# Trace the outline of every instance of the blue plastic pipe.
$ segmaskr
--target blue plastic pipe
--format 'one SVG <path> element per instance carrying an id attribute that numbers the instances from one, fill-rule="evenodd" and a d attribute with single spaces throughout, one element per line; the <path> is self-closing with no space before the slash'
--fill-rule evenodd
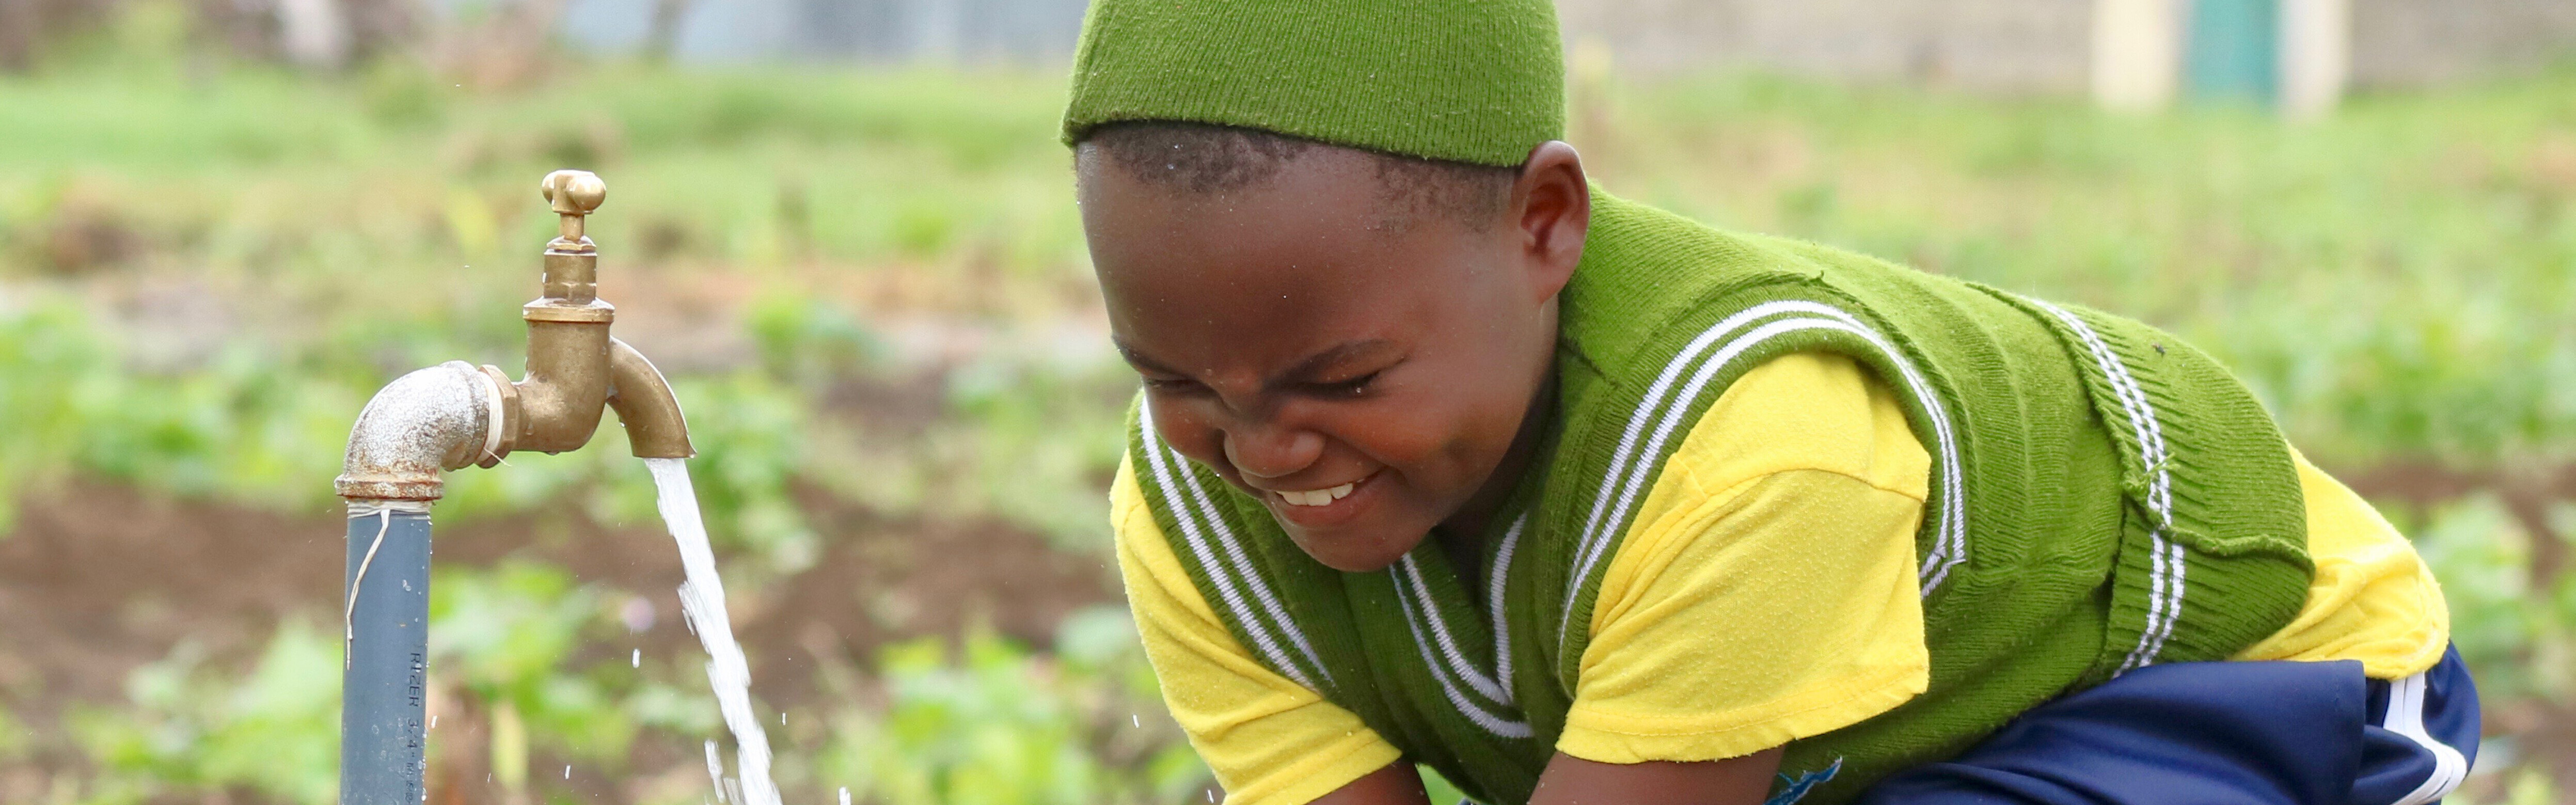
<path id="1" fill-rule="evenodd" d="M 364 506 L 355 500 L 348 524 L 347 580 L 344 586 L 346 665 L 344 671 L 340 805 L 417 805 L 424 801 L 426 653 L 431 527 L 428 514 Z"/>

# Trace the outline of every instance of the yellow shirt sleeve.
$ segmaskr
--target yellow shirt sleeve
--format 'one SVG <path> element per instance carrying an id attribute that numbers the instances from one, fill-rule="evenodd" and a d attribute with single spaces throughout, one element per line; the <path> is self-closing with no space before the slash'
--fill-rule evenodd
<path id="1" fill-rule="evenodd" d="M 1262 665 L 1238 643 L 1203 598 L 1174 554 L 1144 500 L 1131 467 L 1123 460 L 1110 494 L 1116 550 L 1127 597 L 1169 709 L 1227 793 L 1228 805 L 1303 805 L 1398 760 L 1400 752 L 1351 713 Z"/>
<path id="2" fill-rule="evenodd" d="M 1800 352 L 1771 360 L 1738 378 L 1699 420 L 1662 470 L 1607 570 L 1598 596 L 1581 674 L 1559 752 L 1597 762 L 1696 761 L 1742 756 L 1866 720 L 1921 694 L 1928 685 L 1929 662 L 1919 601 L 1915 541 L 1931 463 L 1888 388 L 1847 357 Z"/>
<path id="3" fill-rule="evenodd" d="M 2307 509 L 2309 549 L 2316 571 L 2306 604 L 2289 625 L 2233 658 L 2241 660 L 2361 661 L 2370 678 L 2392 680 L 2423 672 L 2438 663 L 2449 641 L 2449 614 L 2435 577 L 2408 541 L 2365 501 L 2293 450 Z"/>

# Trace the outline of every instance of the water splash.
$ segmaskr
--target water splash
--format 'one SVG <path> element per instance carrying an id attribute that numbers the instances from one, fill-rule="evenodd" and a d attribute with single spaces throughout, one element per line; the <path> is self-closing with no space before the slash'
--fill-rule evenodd
<path id="1" fill-rule="evenodd" d="M 723 802 L 725 777 L 720 752 L 716 741 L 710 739 L 705 742 L 705 749 L 711 785 L 719 802 Z"/>
<path id="2" fill-rule="evenodd" d="M 733 805 L 780 805 L 781 796 L 770 776 L 771 754 L 766 732 L 753 714 L 748 688 L 750 680 L 747 659 L 732 634 L 723 589 L 683 458 L 644 458 L 656 484 L 659 510 L 678 546 L 686 578 L 678 593 L 685 618 L 709 655 L 708 676 L 723 717 L 736 742 L 739 789 L 731 792 Z M 725 778 L 719 796 L 736 784 L 735 778 Z M 709 743 L 711 766 L 715 766 L 714 745 Z"/>

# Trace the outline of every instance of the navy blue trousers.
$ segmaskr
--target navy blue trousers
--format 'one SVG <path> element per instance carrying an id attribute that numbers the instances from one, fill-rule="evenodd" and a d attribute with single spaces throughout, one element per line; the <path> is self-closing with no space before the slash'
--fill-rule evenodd
<path id="1" fill-rule="evenodd" d="M 2149 666 L 2030 710 L 1958 758 L 1901 772 L 1878 783 L 1860 799 L 1865 805 L 1993 803 L 2007 805 L 2420 805 L 2440 800 L 2464 778 L 2476 750 L 2481 725 L 2476 690 L 2454 649 L 2434 669 L 2395 683 L 2366 679 L 2358 662 L 2206 662 Z"/>

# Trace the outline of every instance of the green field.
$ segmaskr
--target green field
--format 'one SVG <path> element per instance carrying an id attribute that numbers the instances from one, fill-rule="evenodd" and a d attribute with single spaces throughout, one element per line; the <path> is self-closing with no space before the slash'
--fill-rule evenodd
<path id="1" fill-rule="evenodd" d="M 1054 129 L 1063 83 L 1055 72 L 779 69 L 679 72 L 623 63 L 567 66 L 526 87 L 472 87 L 396 61 L 326 78 L 190 55 L 146 12 L 32 75 L 0 76 L 0 483 L 0 560 L 106 500 L 162 508 L 177 522 L 263 523 L 205 537 L 298 541 L 324 571 L 216 628 L 181 601 L 120 609 L 107 628 L 134 631 L 143 661 L 60 659 L 0 627 L 0 801 L 328 803 L 334 790 L 337 670 L 329 667 L 339 534 L 330 485 L 353 414 L 392 375 L 451 358 L 517 368 L 518 305 L 535 292 L 535 255 L 554 228 L 534 184 L 558 166 L 597 170 L 612 189 L 592 228 L 621 333 L 673 375 L 702 456 L 692 464 L 747 635 L 791 798 L 891 803 L 1172 803 L 1199 798 L 1206 779 L 1160 708 L 1105 569 L 1105 490 L 1132 381 L 1108 350 Z M 1577 80 L 1572 139 L 1604 188 L 1725 226 L 1803 236 L 1962 277 L 2142 317 L 2192 339 L 2239 369 L 2310 456 L 2382 503 L 2442 574 L 2460 643 L 2486 688 L 2493 763 L 2460 800 L 2546 802 L 2576 782 L 2576 602 L 2564 539 L 2576 530 L 2576 72 L 2415 94 L 2366 95 L 2314 125 L 2223 107 L 2151 117 L 2106 116 L 2072 100 L 2000 100 L 1745 76 Z M 649 480 L 608 427 L 589 450 L 454 474 L 439 518 L 468 547 L 442 555 L 433 626 L 438 688 L 460 727 L 432 731 L 459 801 L 685 803 L 709 796 L 700 743 L 721 731 L 674 610 L 641 631 L 623 613 L 677 581 L 592 567 L 592 537 L 656 549 Z M 924 541 L 1000 534 L 1028 562 L 1058 562 L 1066 607 L 1041 616 L 900 591 L 906 578 L 942 591 L 941 555 L 887 560 Z M 907 569 L 879 584 L 842 584 L 853 564 Z"/>

